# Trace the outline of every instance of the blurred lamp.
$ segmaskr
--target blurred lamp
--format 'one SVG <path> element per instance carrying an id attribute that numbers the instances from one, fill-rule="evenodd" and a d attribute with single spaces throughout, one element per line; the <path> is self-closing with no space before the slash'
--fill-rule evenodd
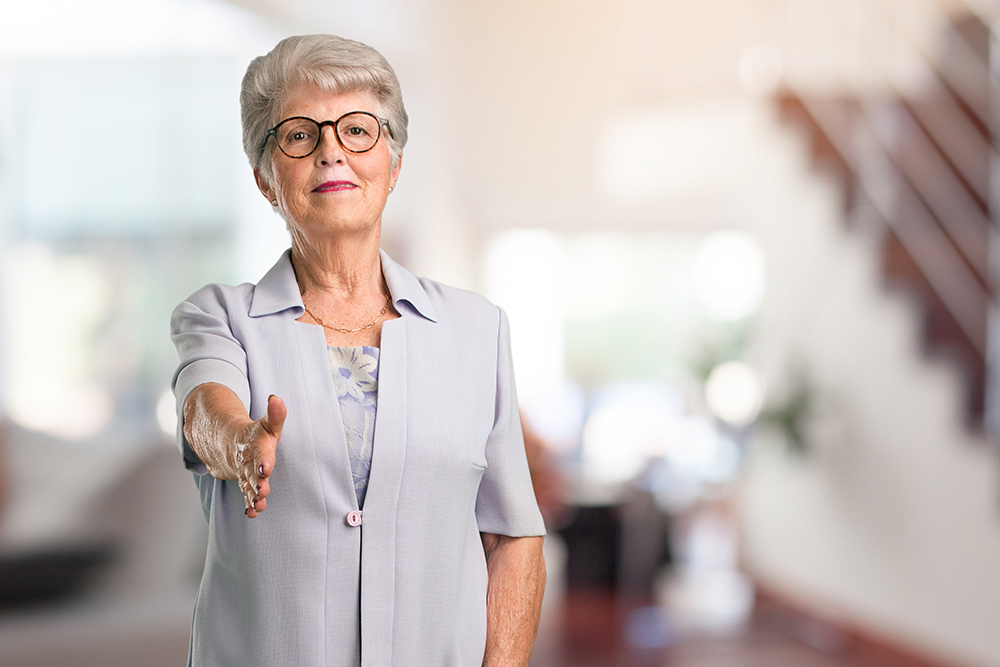
<path id="1" fill-rule="evenodd" d="M 705 391 L 707 403 L 713 414 L 721 420 L 735 426 L 744 426 L 754 421 L 759 413 L 763 399 L 763 386 L 755 371 L 746 364 L 739 362 L 728 362 L 720 365 L 712 370 L 706 382 Z"/>

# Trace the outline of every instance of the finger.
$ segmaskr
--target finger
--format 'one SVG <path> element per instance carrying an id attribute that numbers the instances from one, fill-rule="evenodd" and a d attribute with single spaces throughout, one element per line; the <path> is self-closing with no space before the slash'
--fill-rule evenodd
<path id="1" fill-rule="evenodd" d="M 253 517 L 257 516 L 257 511 L 253 505 L 253 501 L 245 495 L 243 497 L 243 503 L 245 506 L 243 509 L 243 513 L 252 519 Z"/>
<path id="2" fill-rule="evenodd" d="M 267 505 L 266 499 L 262 498 L 257 498 L 253 500 L 246 498 L 246 504 L 245 515 L 249 518 L 254 518 L 266 509 Z"/>
<path id="3" fill-rule="evenodd" d="M 239 487 L 241 492 L 244 496 L 245 504 L 245 513 L 248 518 L 254 518 L 260 514 L 267 506 L 266 497 L 269 493 L 269 482 L 265 479 L 260 479 L 251 473 L 243 477 L 239 482 Z"/>
<path id="4" fill-rule="evenodd" d="M 255 487 L 273 472 L 275 457 L 275 440 L 264 428 L 258 429 L 253 441 L 247 447 L 248 454 L 242 463 L 239 472 L 240 477 L 246 480 Z"/>
<path id="5" fill-rule="evenodd" d="M 248 517 L 253 512 L 255 512 L 254 503 L 254 499 L 252 496 L 252 492 L 248 483 L 244 480 L 240 480 L 238 484 L 240 491 L 244 498 L 245 508 L 245 513 Z"/>
<path id="6" fill-rule="evenodd" d="M 239 481 L 239 488 L 244 497 L 245 504 L 249 507 L 256 498 L 252 484 L 245 479 Z"/>
<path id="7" fill-rule="evenodd" d="M 260 494 L 263 489 L 262 483 L 251 480 L 243 484 L 240 485 L 240 489 L 243 493 L 243 497 L 246 501 L 248 505 L 264 496 Z"/>
<path id="8" fill-rule="evenodd" d="M 244 495 L 246 503 L 249 505 L 256 501 L 266 498 L 269 494 L 269 483 L 265 480 L 250 480 L 245 486 L 241 485 L 241 490 Z"/>
<path id="9" fill-rule="evenodd" d="M 264 442 L 256 447 L 254 458 L 249 464 L 245 472 L 246 478 L 253 483 L 255 487 L 270 476 L 273 471 L 275 463 L 275 454 L 273 442 Z"/>

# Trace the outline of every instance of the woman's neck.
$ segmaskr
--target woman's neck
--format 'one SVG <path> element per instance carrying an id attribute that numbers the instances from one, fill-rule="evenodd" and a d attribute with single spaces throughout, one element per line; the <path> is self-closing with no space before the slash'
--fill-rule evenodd
<path id="1" fill-rule="evenodd" d="M 388 299 L 388 286 L 384 284 L 377 235 L 367 242 L 350 243 L 345 240 L 323 244 L 303 244 L 293 235 L 292 262 L 305 310 L 299 321 L 323 327 L 327 345 L 335 346 L 380 345 L 382 324 L 399 316 Z"/>
<path id="2" fill-rule="evenodd" d="M 354 301 L 377 294 L 383 295 L 383 282 L 377 234 L 360 238 L 341 236 L 321 242 L 307 242 L 293 237 L 292 248 L 292 262 L 302 296 L 312 295 L 316 298 Z"/>

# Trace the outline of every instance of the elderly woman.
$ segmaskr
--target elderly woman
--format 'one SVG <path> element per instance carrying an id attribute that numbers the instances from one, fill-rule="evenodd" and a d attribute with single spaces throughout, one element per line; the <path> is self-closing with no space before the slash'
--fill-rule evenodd
<path id="1" fill-rule="evenodd" d="M 382 56 L 368 46 L 329 35 L 288 38 L 249 65 L 241 91 L 243 140 L 259 189 L 291 231 L 291 246 L 257 285 L 208 285 L 176 308 L 171 331 L 181 359 L 173 384 L 182 420 L 179 439 L 185 465 L 194 472 L 210 532 L 206 563 L 194 613 L 189 665 L 252 665 L 456 667 L 526 664 L 535 634 L 545 575 L 541 551 L 543 527 L 530 485 L 513 384 L 507 321 L 503 312 L 480 296 L 415 277 L 379 250 L 381 213 L 400 173 L 408 123 L 396 76 Z"/>

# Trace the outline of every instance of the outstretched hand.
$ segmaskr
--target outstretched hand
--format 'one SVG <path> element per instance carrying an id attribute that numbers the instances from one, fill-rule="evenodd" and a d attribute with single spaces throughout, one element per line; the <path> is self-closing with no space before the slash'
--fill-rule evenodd
<path id="1" fill-rule="evenodd" d="M 267 508 L 267 497 L 270 491 L 269 478 L 274 469 L 276 448 L 281 437 L 283 425 L 287 414 L 287 409 L 282 399 L 272 395 L 268 400 L 266 415 L 249 426 L 245 430 L 236 440 L 235 462 L 239 487 L 244 495 L 246 504 L 245 515 L 249 518 L 255 518 Z"/>

